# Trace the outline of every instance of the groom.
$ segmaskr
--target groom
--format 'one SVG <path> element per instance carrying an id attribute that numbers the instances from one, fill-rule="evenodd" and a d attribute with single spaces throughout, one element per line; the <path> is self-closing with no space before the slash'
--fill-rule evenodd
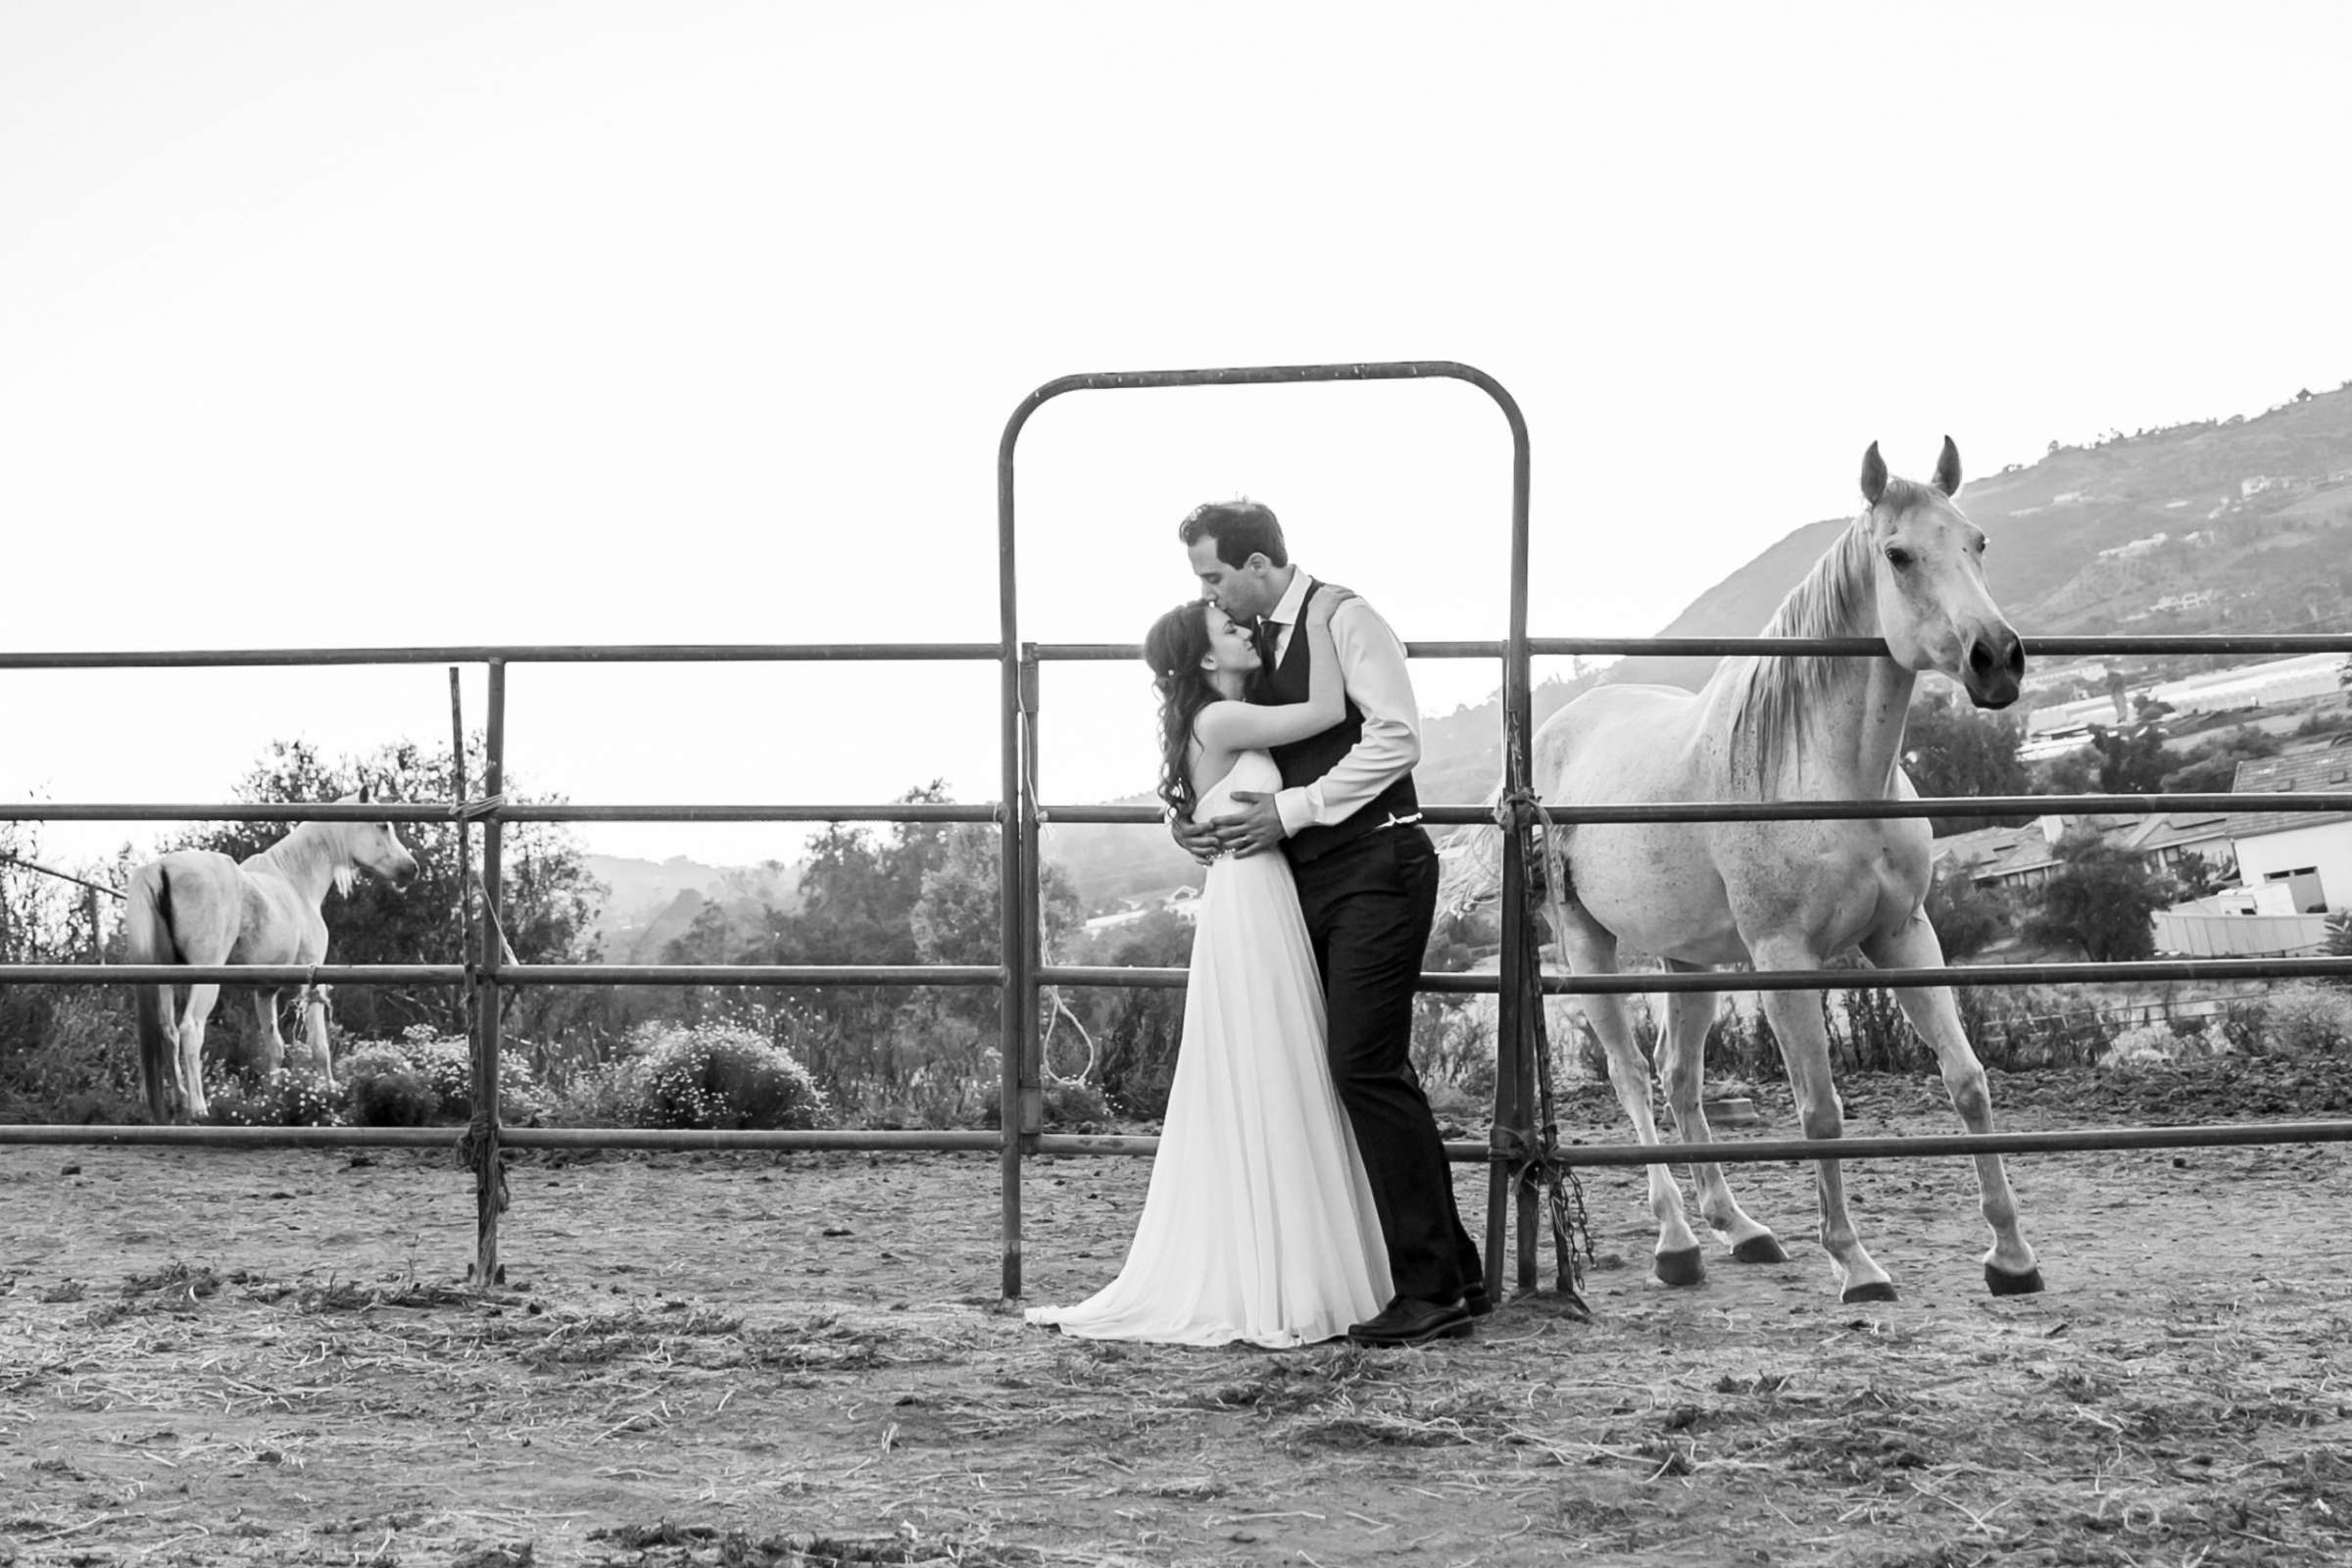
<path id="1" fill-rule="evenodd" d="M 1342 721 L 1318 735 L 1272 751 L 1284 787 L 1277 795 L 1235 792 L 1245 809 L 1197 828 L 1179 818 L 1171 828 L 1180 845 L 1204 862 L 1223 852 L 1243 857 L 1279 848 L 1289 857 L 1327 1000 L 1329 1059 L 1338 1093 L 1349 1115 L 1387 1244 L 1396 1297 L 1379 1315 L 1348 1330 L 1357 1345 L 1403 1346 L 1469 1334 L 1473 1317 L 1490 1309 L 1478 1253 L 1459 1219 L 1442 1139 L 1409 1058 L 1413 997 L 1433 920 L 1440 872 L 1436 852 L 1422 827 L 1410 770 L 1420 755 L 1416 709 L 1401 642 L 1359 597 L 1334 612 L 1331 628 L 1345 675 L 1347 702 Z M 1202 505 L 1178 530 L 1208 599 L 1238 623 L 1254 623 L 1266 697 L 1285 704 L 1306 700 L 1310 639 L 1291 635 L 1319 583 L 1291 563 L 1274 513 L 1256 502 Z"/>

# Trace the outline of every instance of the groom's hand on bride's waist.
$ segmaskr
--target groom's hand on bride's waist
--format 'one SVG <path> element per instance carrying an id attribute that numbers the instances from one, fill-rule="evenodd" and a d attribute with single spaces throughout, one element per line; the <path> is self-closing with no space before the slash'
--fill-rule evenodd
<path id="1" fill-rule="evenodd" d="M 1274 795 L 1268 793 L 1236 790 L 1231 799 L 1245 809 L 1212 818 L 1209 825 L 1225 851 L 1239 858 L 1273 850 L 1280 845 L 1285 835 Z"/>

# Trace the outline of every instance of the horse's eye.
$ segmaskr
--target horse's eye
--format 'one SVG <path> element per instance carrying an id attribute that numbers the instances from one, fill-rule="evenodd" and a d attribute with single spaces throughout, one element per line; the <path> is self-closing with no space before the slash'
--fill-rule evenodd
<path id="1" fill-rule="evenodd" d="M 1907 567 L 1912 564 L 1913 558 L 1912 553 L 1900 547 L 1889 547 L 1886 552 L 1886 557 L 1889 564 L 1898 569 Z"/>

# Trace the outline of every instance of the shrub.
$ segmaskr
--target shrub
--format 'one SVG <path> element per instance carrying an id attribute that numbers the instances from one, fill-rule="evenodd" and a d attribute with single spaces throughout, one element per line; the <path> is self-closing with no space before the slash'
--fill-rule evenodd
<path id="1" fill-rule="evenodd" d="M 2099 1063 L 2103 1067 L 2111 1067 L 2170 1062 L 2194 1050 L 2194 1046 L 2164 1023 L 2143 1023 L 2123 1031 L 2111 1041 Z"/>
<path id="2" fill-rule="evenodd" d="M 471 1042 L 443 1034 L 427 1025 L 412 1025 L 398 1041 L 359 1042 L 337 1069 L 350 1088 L 353 1117 L 362 1125 L 423 1125 L 437 1120 L 462 1121 L 471 1117 Z M 502 1120 L 533 1121 L 553 1109 L 553 1096 L 539 1084 L 526 1058 L 516 1050 L 501 1050 L 499 1072 Z"/>
<path id="3" fill-rule="evenodd" d="M 558 1124 L 575 1126 L 616 1126 L 636 1124 L 644 1091 L 642 1059 L 624 1058 L 584 1067 L 573 1072 L 553 1095 L 551 1114 Z"/>
<path id="4" fill-rule="evenodd" d="M 353 1124 L 363 1126 L 421 1126 L 430 1123 L 441 1111 L 441 1098 L 432 1086 L 398 1052 L 378 1047 L 355 1053 L 339 1068 Z"/>
<path id="5" fill-rule="evenodd" d="M 1054 1080 L 1043 1085 L 1043 1123 L 1046 1128 L 1072 1131 L 1093 1131 L 1105 1129 L 1112 1124 L 1111 1110 L 1100 1087 L 1080 1080 Z M 992 1082 L 980 1095 L 980 1125 L 993 1129 L 1001 1126 L 1002 1084 Z"/>
<path id="6" fill-rule="evenodd" d="M 658 1023 L 642 1026 L 632 1043 L 642 1051 L 637 1124 L 661 1128 L 803 1128 L 816 1126 L 826 1116 L 826 1100 L 806 1068 L 788 1051 L 739 1023 L 708 1020 L 689 1027 Z"/>

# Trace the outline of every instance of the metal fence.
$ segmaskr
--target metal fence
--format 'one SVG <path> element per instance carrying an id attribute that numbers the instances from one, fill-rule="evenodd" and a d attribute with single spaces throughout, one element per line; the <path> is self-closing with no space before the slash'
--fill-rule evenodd
<path id="1" fill-rule="evenodd" d="M 1031 392 L 1009 417 L 999 450 L 1000 640 L 996 643 L 490 646 L 165 652 L 0 653 L 0 670 L 454 663 L 486 665 L 488 698 L 482 793 L 467 800 L 391 805 L 56 804 L 0 806 L 0 820 L 451 821 L 481 832 L 482 899 L 476 953 L 467 963 L 296 966 L 0 965 L 0 984 L 255 983 L 429 984 L 473 992 L 473 1119 L 466 1129 L 0 1125 L 0 1145 L 122 1144 L 248 1148 L 455 1147 L 475 1173 L 478 1285 L 497 1279 L 504 1149 L 994 1151 L 1001 1156 L 1004 1295 L 1021 1295 L 1021 1169 L 1031 1154 L 1150 1154 L 1157 1140 L 1045 1132 L 1038 1002 L 1047 985 L 1181 987 L 1183 970 L 1049 965 L 1041 953 L 1042 823 L 1160 823 L 1151 808 L 1042 804 L 1035 787 L 1044 663 L 1135 659 L 1134 645 L 1042 645 L 1020 641 L 1015 578 L 1015 454 L 1022 427 L 1045 402 L 1073 392 L 1451 378 L 1486 391 L 1505 419 L 1513 444 L 1508 636 L 1502 641 L 1408 642 L 1410 657 L 1501 661 L 1503 790 L 1526 791 L 1532 659 L 1575 655 L 1881 655 L 1883 643 L 1857 638 L 1535 638 L 1527 631 L 1530 438 L 1515 400 L 1485 372 L 1451 361 L 1102 373 L 1061 378 Z M 995 987 L 1002 996 L 1002 1126 L 995 1131 L 682 1131 L 505 1127 L 498 1118 L 499 991 L 515 986 L 700 985 Z M 497 934 L 504 823 L 530 822 L 936 822 L 995 824 L 1002 834 L 1001 962 L 990 965 L 565 965 L 506 962 Z M 531 663 L 995 661 L 1001 669 L 1001 795 L 993 804 L 523 805 L 505 801 L 507 669 Z M 1519 1193 L 1518 1284 L 1535 1284 L 1533 1187 L 1519 1178 L 1536 1153 L 1533 999 L 1538 995 L 1735 991 L 2352 977 L 2350 958 L 2180 959 L 1909 969 L 1533 976 L 1522 957 L 1529 910 L 1505 898 L 1499 974 L 1423 974 L 1426 993 L 1499 993 L 1495 1116 L 1488 1141 L 1448 1143 L 1450 1158 L 1490 1164 L 1487 1250 L 1491 1287 L 1498 1287 L 1510 1193 Z M 1556 824 L 2247 809 L 2243 797 L 2201 793 L 1817 802 L 1686 802 L 1550 808 Z M 1838 1141 L 1837 1158 L 2352 1141 L 2352 1120 Z M 2032 638 L 2034 655 L 2352 653 L 2352 636 L 2323 635 Z M 1580 1167 L 1817 1158 L 1831 1150 L 1805 1140 L 1753 1139 L 1694 1145 L 1573 1147 L 1560 1157 Z M 2352 793 L 2264 794 L 2261 811 L 2352 810 Z M 1523 823 L 1502 834 L 1504 887 L 1521 886 L 1532 831 Z M 1424 808 L 1433 826 L 1489 822 L 1490 808 L 1452 803 Z"/>

